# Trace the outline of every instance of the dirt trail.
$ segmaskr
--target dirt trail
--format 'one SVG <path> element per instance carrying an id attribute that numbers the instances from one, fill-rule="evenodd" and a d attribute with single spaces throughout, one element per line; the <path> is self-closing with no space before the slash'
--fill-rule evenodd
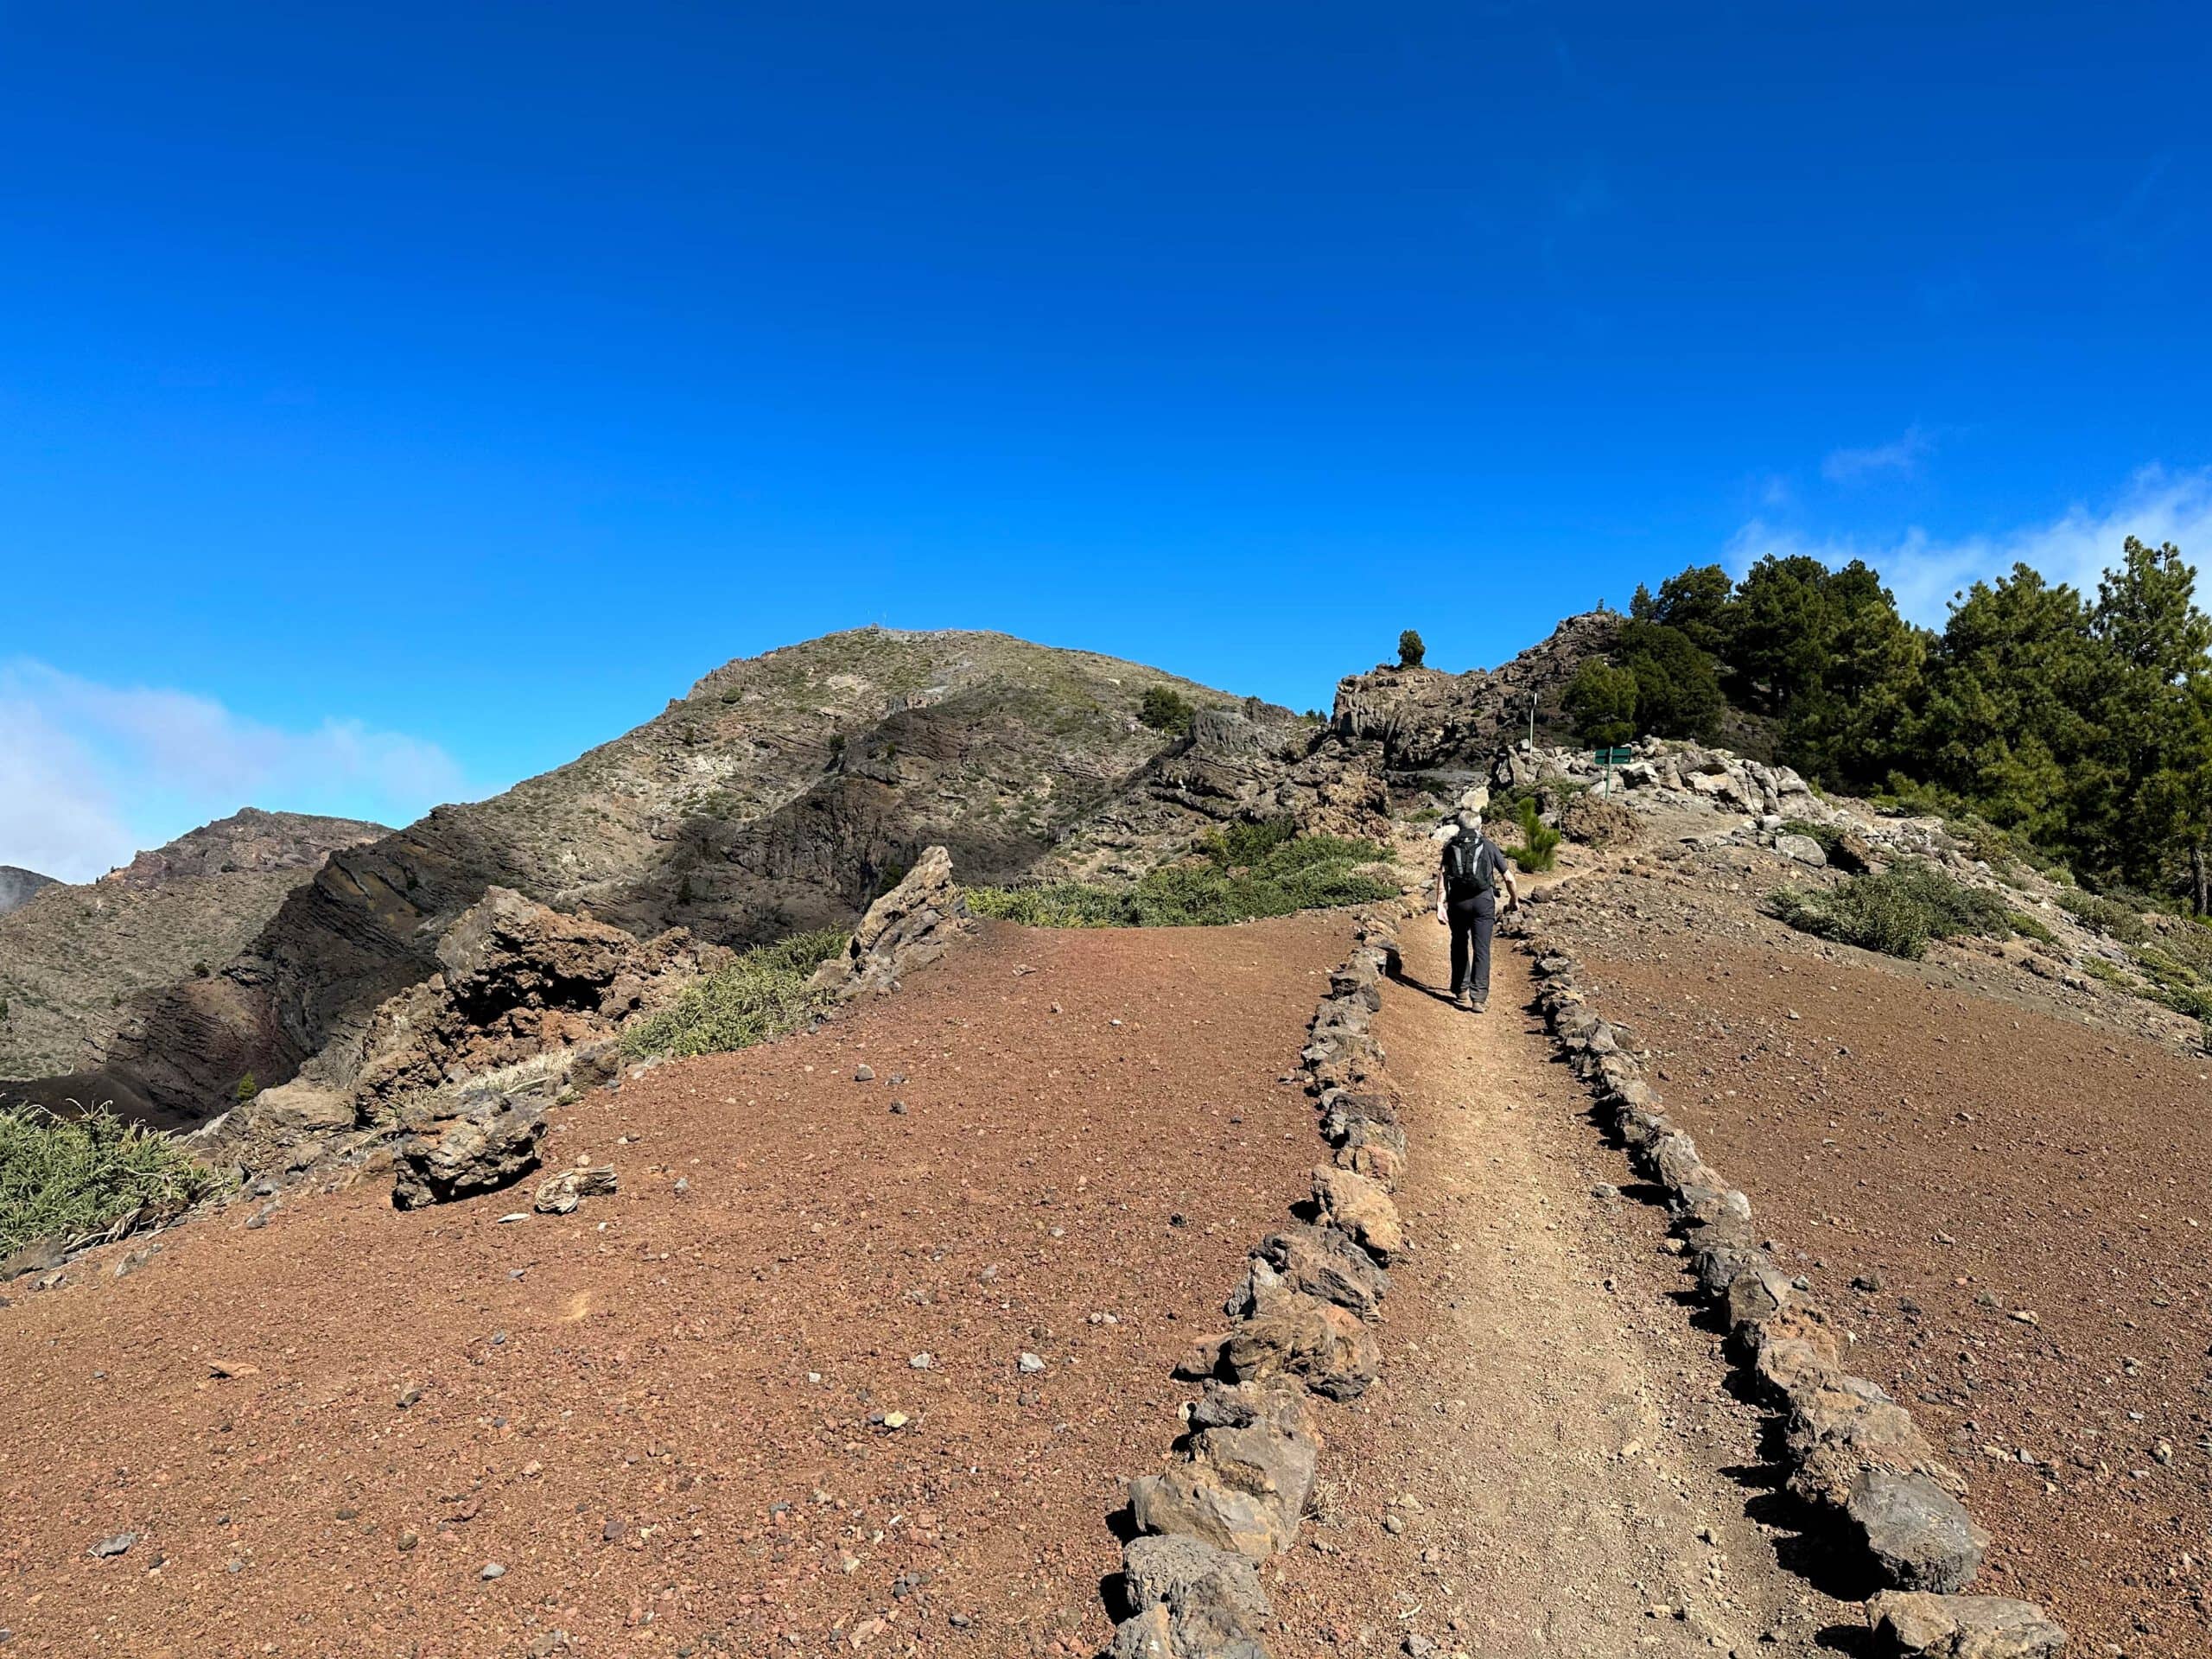
<path id="1" fill-rule="evenodd" d="M 1727 1395 L 1715 1338 L 1690 1325 L 1656 1210 L 1596 1192 L 1624 1171 L 1582 1115 L 1588 1103 L 1529 1015 L 1526 961 L 1502 948 L 1487 1015 L 1452 1008 L 1433 990 L 1448 978 L 1446 934 L 1419 918 L 1405 927 L 1406 982 L 1388 988 L 1377 1029 L 1388 1050 L 1413 1151 L 1399 1203 L 1420 1248 L 1393 1275 L 1384 1381 L 1358 1411 L 1338 1417 L 1325 1463 L 1334 1484 L 1329 1512 L 1312 1535 L 1327 1566 L 1300 1564 L 1274 1592 L 1293 1634 L 1283 1652 L 1396 1649 L 1408 1635 L 1479 1656 L 1812 1652 L 1823 1628 L 1859 1624 L 1855 1608 L 1821 1598 L 1777 1564 L 1776 1537 L 1746 1516 L 1764 1493 L 1757 1414 Z"/>

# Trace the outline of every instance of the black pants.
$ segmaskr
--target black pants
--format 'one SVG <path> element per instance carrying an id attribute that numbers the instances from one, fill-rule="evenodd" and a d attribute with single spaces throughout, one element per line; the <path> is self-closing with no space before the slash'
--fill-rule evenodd
<path id="1" fill-rule="evenodd" d="M 1452 990 L 1454 996 L 1470 989 L 1477 999 L 1487 999 L 1490 983 L 1492 940 L 1496 915 L 1495 893 L 1484 893 L 1471 899 L 1451 901 L 1446 907 L 1451 935 Z M 1469 975 L 1471 946 L 1471 982 Z"/>

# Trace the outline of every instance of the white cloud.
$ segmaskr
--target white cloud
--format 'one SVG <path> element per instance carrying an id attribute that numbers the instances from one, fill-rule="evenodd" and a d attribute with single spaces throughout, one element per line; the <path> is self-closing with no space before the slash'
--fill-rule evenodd
<path id="1" fill-rule="evenodd" d="M 1916 526 L 1889 540 L 1811 537 L 1753 518 L 1732 537 L 1726 553 L 1729 567 L 1739 575 L 1762 556 L 1808 554 L 1832 567 L 1860 557 L 1882 574 L 1904 615 L 1929 626 L 1942 626 L 1953 594 L 1976 580 L 1999 577 L 2024 563 L 2053 582 L 2066 582 L 2093 597 L 2100 575 L 2118 561 L 2125 538 L 2132 534 L 2153 545 L 2171 541 L 2200 566 L 2212 556 L 2212 467 L 2177 474 L 2153 465 L 2139 471 L 2113 501 L 2099 508 L 2076 503 L 2055 520 L 1989 535 L 1942 540 Z M 2212 594 L 2200 588 L 2200 603 L 2212 599 Z"/>
<path id="2" fill-rule="evenodd" d="M 72 881 L 92 879 L 149 847 L 246 804 L 406 823 L 436 803 L 467 793 L 458 766 L 436 745 L 348 720 L 327 719 L 312 730 L 288 730 L 243 718 L 213 700 L 175 690 L 116 687 L 82 678 L 33 659 L 0 662 L 0 863 L 17 864 Z"/>
<path id="3" fill-rule="evenodd" d="M 1822 475 L 1831 482 L 1846 483 L 1875 474 L 1892 472 L 1910 475 L 1933 448 L 1933 442 L 1916 423 L 1897 439 L 1883 444 L 1860 448 L 1839 448 L 1829 453 L 1821 462 Z"/>

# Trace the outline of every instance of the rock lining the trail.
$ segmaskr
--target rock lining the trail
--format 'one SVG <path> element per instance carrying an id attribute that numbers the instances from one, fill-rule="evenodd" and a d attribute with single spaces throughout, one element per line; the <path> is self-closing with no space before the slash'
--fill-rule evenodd
<path id="1" fill-rule="evenodd" d="M 1868 1604 L 1869 1624 L 1892 1651 L 1961 1659 L 2032 1659 L 2057 1651 L 2066 1637 L 2037 1606 L 2007 1599 L 1961 1594 L 1978 1573 L 1988 1540 L 1964 1508 L 1965 1482 L 1936 1454 L 1904 1407 L 1875 1383 L 1845 1369 L 1847 1340 L 1805 1281 L 1783 1269 L 1753 1223 L 1751 1202 L 1703 1158 L 1692 1137 L 1674 1125 L 1646 1077 L 1632 1033 L 1595 1010 L 1580 963 L 1530 920 L 1521 925 L 1522 943 L 1535 958 L 1538 1003 L 1568 1065 L 1596 1097 L 1601 1122 L 1618 1135 L 1636 1171 L 1662 1190 L 1700 1297 L 1725 1319 L 1727 1352 L 1749 1387 L 1781 1416 L 1790 1489 L 1850 1541 L 1886 1590 Z"/>
<path id="2" fill-rule="evenodd" d="M 1315 1482 L 1323 1440 L 1310 1396 L 1346 1402 L 1363 1393 L 1377 1375 L 1380 1351 L 1370 1326 L 1389 1287 L 1388 1262 L 1409 1246 L 1391 1194 L 1403 1169 L 1407 1147 L 1381 1046 L 1370 1027 L 1381 1005 L 1380 981 L 1398 960 L 1395 924 L 1372 915 L 1362 917 L 1351 957 L 1333 972 L 1311 1025 L 1300 1068 L 1332 1160 L 1313 1173 L 1313 1218 L 1268 1234 L 1251 1251 L 1245 1278 L 1225 1301 L 1230 1329 L 1201 1340 L 1175 1370 L 1203 1383 L 1167 1467 L 1129 1480 L 1129 1513 L 1140 1534 L 1126 1545 L 1122 1578 L 1130 1613 L 1116 1627 L 1105 1659 L 1268 1659 L 1266 1633 L 1274 1621 L 1256 1569 L 1293 1542 Z"/>

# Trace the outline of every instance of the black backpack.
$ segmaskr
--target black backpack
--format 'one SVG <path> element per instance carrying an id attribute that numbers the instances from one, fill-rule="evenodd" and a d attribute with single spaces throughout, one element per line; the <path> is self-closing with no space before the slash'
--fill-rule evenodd
<path id="1" fill-rule="evenodd" d="M 1479 833 L 1462 831 L 1446 847 L 1444 857 L 1446 896 L 1453 902 L 1476 898 L 1493 890 L 1493 860 L 1488 856 L 1490 846 Z"/>

